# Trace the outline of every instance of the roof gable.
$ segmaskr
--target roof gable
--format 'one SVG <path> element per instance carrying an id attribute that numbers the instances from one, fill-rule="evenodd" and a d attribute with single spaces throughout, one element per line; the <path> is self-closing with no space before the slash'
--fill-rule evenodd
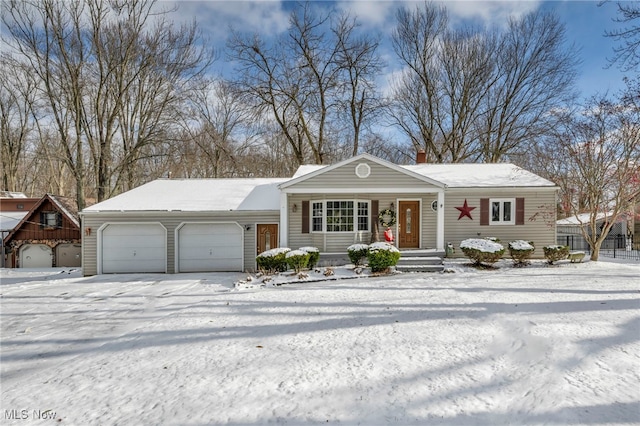
<path id="1" fill-rule="evenodd" d="M 440 188 L 445 186 L 443 183 L 428 176 L 419 174 L 397 165 L 366 153 L 364 153 L 332 165 L 323 166 L 321 165 L 301 165 L 295 174 L 293 178 L 280 185 L 280 189 L 286 190 L 286 189 L 304 182 L 309 181 L 315 178 L 351 164 L 367 161 L 396 172 L 421 182 Z"/>
<path id="2" fill-rule="evenodd" d="M 15 227 L 8 234 L 4 239 L 6 245 L 22 228 L 26 224 L 40 224 L 40 219 L 39 214 L 43 211 L 43 207 L 48 200 L 51 203 L 56 211 L 60 213 L 74 228 L 79 231 L 80 225 L 77 215 L 77 210 L 71 200 L 65 197 L 57 196 L 50 194 L 45 194 L 29 211 Z"/>

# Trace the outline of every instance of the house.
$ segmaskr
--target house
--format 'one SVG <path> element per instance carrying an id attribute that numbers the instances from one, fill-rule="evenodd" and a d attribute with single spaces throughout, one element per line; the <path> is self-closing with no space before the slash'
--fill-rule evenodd
<path id="1" fill-rule="evenodd" d="M 589 250 L 589 245 L 582 235 L 583 227 L 588 235 L 592 235 L 593 233 L 590 225 L 591 213 L 582 213 L 562 219 L 556 221 L 558 244 L 567 245 L 572 249 L 583 250 Z M 601 247 L 607 249 L 620 248 L 624 248 L 633 241 L 637 241 L 637 237 L 634 236 L 634 217 L 635 215 L 632 211 L 627 213 L 623 213 L 619 215 L 609 231 Z M 601 233 L 603 228 L 611 219 L 611 214 L 601 212 L 597 214 L 595 224 L 598 237 Z"/>
<path id="2" fill-rule="evenodd" d="M 557 187 L 551 182 L 512 164 L 426 164 L 420 152 L 417 165 L 397 165 L 367 154 L 362 154 L 332 165 L 302 165 L 293 177 L 277 179 L 166 179 L 156 180 L 83 210 L 81 214 L 83 230 L 83 270 L 85 275 L 131 272 L 161 272 L 238 271 L 255 269 L 255 255 L 269 248 L 315 246 L 323 253 L 345 253 L 348 246 L 358 242 L 367 243 L 382 238 L 387 225 L 393 230 L 399 249 L 431 249 L 442 254 L 448 242 L 457 247 L 462 240 L 473 237 L 495 237 L 506 242 L 517 239 L 531 240 L 538 247 L 556 243 L 555 214 Z"/>
<path id="3" fill-rule="evenodd" d="M 60 267 L 66 267 L 81 266 L 81 239 L 80 226 L 77 211 L 72 200 L 63 197 L 46 194 L 42 198 L 37 200 L 17 224 L 3 239 L 3 247 L 5 251 L 7 267 L 38 268 L 55 266 Z"/>
<path id="4" fill-rule="evenodd" d="M 39 200 L 39 198 L 28 198 L 24 193 L 5 191 L 0 191 L 0 267 L 5 267 L 6 258 L 4 246 L 2 242 L 7 235 L 15 228 L 29 211 Z"/>

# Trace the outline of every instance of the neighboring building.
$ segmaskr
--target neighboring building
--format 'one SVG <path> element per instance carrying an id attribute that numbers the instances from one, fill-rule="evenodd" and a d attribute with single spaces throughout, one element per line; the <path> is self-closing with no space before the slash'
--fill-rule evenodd
<path id="1" fill-rule="evenodd" d="M 57 266 L 62 267 L 81 266 L 81 235 L 77 211 L 71 199 L 47 194 L 35 202 L 13 229 L 3 238 L 3 246 L 5 251 L 7 267 L 38 268 Z"/>
<path id="2" fill-rule="evenodd" d="M 374 239 L 384 240 L 382 222 L 390 223 L 400 249 L 431 249 L 441 253 L 449 242 L 456 247 L 466 238 L 496 237 L 505 242 L 522 239 L 535 242 L 537 257 L 543 257 L 541 247 L 556 243 L 556 186 L 551 182 L 512 164 L 424 164 L 424 156 L 418 155 L 418 164 L 405 166 L 397 165 L 367 154 L 362 154 L 330 166 L 301 166 L 292 178 L 274 179 L 197 179 L 157 180 L 85 209 L 81 213 L 83 228 L 83 271 L 85 275 L 131 272 L 159 272 L 238 271 L 255 269 L 255 256 L 267 248 L 315 246 L 325 253 L 345 253 L 347 247 L 355 242 L 368 243 Z"/>

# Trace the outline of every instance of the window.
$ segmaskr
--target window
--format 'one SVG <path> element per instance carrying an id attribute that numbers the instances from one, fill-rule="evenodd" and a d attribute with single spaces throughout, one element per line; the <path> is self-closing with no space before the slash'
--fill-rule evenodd
<path id="1" fill-rule="evenodd" d="M 500 224 L 511 225 L 515 224 L 515 199 L 490 199 L 490 224 Z"/>
<path id="2" fill-rule="evenodd" d="M 323 202 L 314 202 L 312 205 L 312 232 L 323 232 Z"/>
<path id="3" fill-rule="evenodd" d="M 311 226 L 312 232 L 353 232 L 354 230 L 363 231 L 368 231 L 370 219 L 370 205 L 369 201 L 340 200 L 342 201 L 335 201 L 312 202 Z"/>
<path id="4" fill-rule="evenodd" d="M 326 204 L 327 232 L 344 232 L 353 231 L 354 217 L 354 205 L 353 201 L 327 201 Z"/>
<path id="5" fill-rule="evenodd" d="M 41 221 L 40 225 L 44 228 L 53 229 L 61 227 L 61 217 L 59 212 L 52 211 L 54 212 L 48 211 L 50 212 L 41 212 Z"/>
<path id="6" fill-rule="evenodd" d="M 369 231 L 369 202 L 358 202 L 358 213 L 357 211 L 358 217 L 358 231 Z"/>

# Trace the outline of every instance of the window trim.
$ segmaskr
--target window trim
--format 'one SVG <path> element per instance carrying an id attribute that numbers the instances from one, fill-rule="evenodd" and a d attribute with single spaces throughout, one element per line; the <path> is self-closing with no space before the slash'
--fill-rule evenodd
<path id="1" fill-rule="evenodd" d="M 326 199 L 324 200 L 310 200 L 310 206 L 309 225 L 310 233 L 323 234 L 342 234 L 358 232 L 371 232 L 371 200 L 353 199 Z M 342 231 L 332 231 L 328 230 L 327 210 L 327 203 L 334 203 L 337 202 L 353 202 L 352 211 L 353 211 L 352 230 Z M 363 220 L 362 224 L 366 225 L 367 229 L 358 229 L 360 225 L 359 219 L 366 216 L 359 215 L 359 203 L 364 203 L 367 207 L 367 212 L 366 221 Z M 314 226 L 314 218 L 316 219 L 320 218 L 322 229 L 317 231 Z M 313 207 L 318 204 L 322 205 L 321 216 L 314 216 L 314 212 L 318 211 Z"/>
<path id="2" fill-rule="evenodd" d="M 489 225 L 516 225 L 516 198 L 490 198 L 489 201 L 489 213 L 488 211 L 489 219 Z M 511 219 L 508 221 L 503 221 L 504 213 L 504 203 L 508 202 L 511 203 L 510 211 L 510 215 Z M 493 203 L 500 203 L 499 218 L 497 221 L 493 219 Z"/>

